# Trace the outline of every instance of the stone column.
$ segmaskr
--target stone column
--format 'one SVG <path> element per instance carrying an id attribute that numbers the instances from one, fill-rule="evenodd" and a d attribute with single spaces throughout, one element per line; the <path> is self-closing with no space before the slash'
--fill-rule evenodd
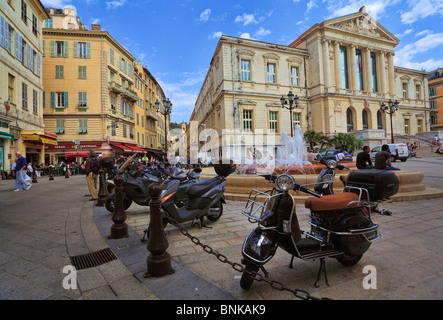
<path id="1" fill-rule="evenodd" d="M 370 92 L 368 93 L 372 92 L 372 79 L 371 64 L 371 60 L 370 51 L 367 47 L 363 52 L 363 63 L 364 83 L 364 87 L 365 91 Z"/>
<path id="2" fill-rule="evenodd" d="M 395 96 L 395 84 L 394 65 L 394 53 L 388 53 L 388 68 L 389 86 L 389 93 L 392 97 Z"/>
<path id="3" fill-rule="evenodd" d="M 324 77 L 324 81 L 325 87 L 329 88 L 331 84 L 330 77 L 330 71 L 329 52 L 329 44 L 327 40 L 323 39 L 322 41 L 323 51 L 323 61 Z"/>
<path id="4" fill-rule="evenodd" d="M 356 46 L 352 45 L 348 48 L 350 48 L 348 58 L 348 73 L 349 77 L 350 89 L 355 90 L 357 90 L 357 74 L 355 56 L 356 58 Z"/>
<path id="5" fill-rule="evenodd" d="M 379 62 L 378 75 L 379 85 L 379 89 L 378 91 L 383 94 L 384 94 L 387 92 L 386 87 L 386 77 L 385 56 L 385 52 L 381 51 L 379 54 Z"/>
<path id="6" fill-rule="evenodd" d="M 337 90 L 342 88 L 341 79 L 341 75 L 340 56 L 340 50 L 339 48 L 340 46 L 338 42 L 334 42 L 334 60 L 335 78 L 335 82 L 336 90 Z"/>

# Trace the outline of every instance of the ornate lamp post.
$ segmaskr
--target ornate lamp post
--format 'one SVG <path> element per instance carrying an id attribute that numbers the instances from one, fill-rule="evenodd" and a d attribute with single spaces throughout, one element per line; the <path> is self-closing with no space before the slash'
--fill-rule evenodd
<path id="1" fill-rule="evenodd" d="M 389 114 L 390 118 L 391 130 L 391 141 L 392 145 L 394 143 L 393 124 L 392 120 L 392 116 L 398 109 L 399 102 L 396 99 L 393 103 L 391 99 L 390 99 L 387 107 L 383 102 L 381 105 L 380 109 L 384 112 L 388 114 Z"/>
<path id="2" fill-rule="evenodd" d="M 294 97 L 294 95 L 290 90 L 287 95 L 288 101 L 283 95 L 280 99 L 282 107 L 288 109 L 290 112 L 290 122 L 291 132 L 291 136 L 292 138 L 294 133 L 293 128 L 293 117 L 292 110 L 293 110 L 299 107 L 299 98 L 296 94 Z"/>
<path id="3" fill-rule="evenodd" d="M 167 153 L 168 149 L 167 140 L 167 115 L 171 113 L 172 111 L 172 104 L 169 99 L 169 98 L 165 99 L 163 101 L 164 110 L 162 111 L 160 111 L 160 103 L 158 100 L 155 102 L 155 106 L 158 113 L 159 112 L 164 116 L 165 124 L 165 148 L 166 160 L 167 158 Z"/>

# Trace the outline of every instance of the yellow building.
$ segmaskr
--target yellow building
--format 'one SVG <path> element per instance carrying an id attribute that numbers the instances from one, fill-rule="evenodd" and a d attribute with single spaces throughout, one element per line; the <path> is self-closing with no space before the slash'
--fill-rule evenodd
<path id="1" fill-rule="evenodd" d="M 44 160 L 45 144 L 57 144 L 57 136 L 45 133 L 44 126 L 42 104 L 43 99 L 42 92 L 43 87 L 42 72 L 42 50 L 41 45 L 42 41 L 42 23 L 48 16 L 41 2 L 37 0 L 26 0 L 20 1 L 9 0 L 1 2 L 0 11 L 0 155 L 1 169 L 7 171 L 15 161 L 15 153 L 19 151 L 31 162 L 40 163 Z"/>
<path id="2" fill-rule="evenodd" d="M 138 147 L 135 132 L 135 113 L 138 108 L 139 98 L 134 89 L 134 57 L 106 31 L 101 31 L 100 25 L 92 25 L 92 30 L 85 30 L 72 8 L 64 8 L 63 13 L 50 9 L 50 18 L 45 23 L 43 31 L 43 71 L 44 91 L 43 95 L 44 119 L 46 130 L 59 136 L 59 144 L 55 147 L 47 147 L 47 162 L 56 163 L 65 158 L 74 161 L 77 157 L 77 150 L 82 157 L 91 150 L 104 156 L 111 156 L 120 154 L 145 151 Z M 56 30 L 56 26 L 63 27 Z"/>

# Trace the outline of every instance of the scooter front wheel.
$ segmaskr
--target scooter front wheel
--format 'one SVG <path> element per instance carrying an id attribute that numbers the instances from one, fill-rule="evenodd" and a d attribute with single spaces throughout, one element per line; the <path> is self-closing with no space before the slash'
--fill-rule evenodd
<path id="1" fill-rule="evenodd" d="M 259 267 L 250 262 L 247 262 L 245 267 L 245 271 L 243 273 L 240 281 L 240 285 L 242 289 L 246 290 L 250 289 L 256 277 L 247 272 L 257 272 L 259 269 Z"/>
<path id="2" fill-rule="evenodd" d="M 337 257 L 336 256 L 336 260 L 345 266 L 352 266 L 359 262 L 363 255 L 358 255 L 356 256 L 352 255 L 348 255 L 344 253 L 343 254 Z"/>

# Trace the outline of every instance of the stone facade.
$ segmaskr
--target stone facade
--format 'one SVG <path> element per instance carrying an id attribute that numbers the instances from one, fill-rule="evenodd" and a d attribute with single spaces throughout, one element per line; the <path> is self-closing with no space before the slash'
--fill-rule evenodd
<path id="1" fill-rule="evenodd" d="M 290 112 L 280 106 L 280 97 L 290 91 L 299 97 L 299 107 L 293 111 L 293 123 L 299 123 L 303 132 L 310 129 L 329 135 L 341 132 L 350 132 L 370 146 L 386 142 L 391 131 L 389 116 L 380 110 L 381 103 L 387 104 L 390 99 L 399 101 L 399 109 L 393 116 L 393 134 L 413 134 L 429 130 L 428 86 L 427 73 L 394 66 L 394 49 L 400 41 L 367 14 L 363 6 L 359 12 L 320 23 L 310 28 L 288 46 L 226 36 L 221 37 L 214 53 L 209 70 L 201 90 L 191 119 L 212 129 L 212 137 L 208 141 L 218 139 L 220 148 L 216 150 L 211 150 L 212 156 L 221 156 L 230 149 L 234 155 L 247 154 L 256 145 L 265 145 L 260 148 L 274 157 L 283 131 L 290 132 Z M 223 134 L 223 130 L 238 130 L 233 133 Z M 199 133 L 200 145 L 203 141 Z"/>

